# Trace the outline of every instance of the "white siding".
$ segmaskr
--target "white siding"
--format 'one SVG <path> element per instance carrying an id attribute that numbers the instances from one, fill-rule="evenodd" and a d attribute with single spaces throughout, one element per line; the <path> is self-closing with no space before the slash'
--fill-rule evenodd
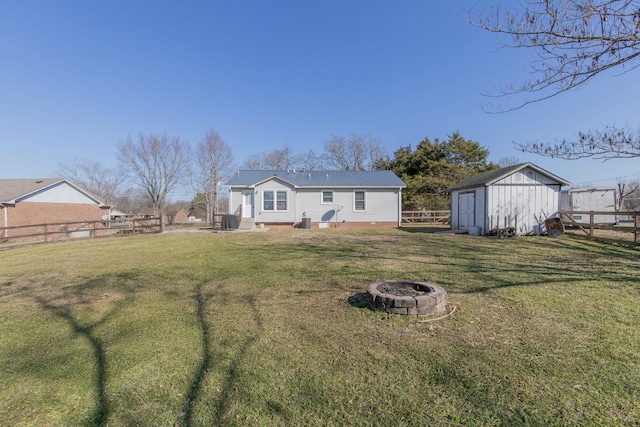
<path id="1" fill-rule="evenodd" d="M 559 183 L 526 167 L 486 187 L 482 186 L 463 190 L 453 191 L 451 195 L 451 229 L 460 229 L 458 214 L 459 210 L 458 199 L 460 194 L 468 192 L 475 192 L 475 225 L 480 227 L 483 234 L 494 228 L 516 227 L 519 234 L 531 234 L 543 231 L 544 219 L 558 216 L 560 187 Z"/>
<path id="2" fill-rule="evenodd" d="M 97 202 L 76 189 L 64 182 L 34 194 L 20 201 L 25 202 L 54 203 L 90 204 L 99 204 Z"/>
<path id="3" fill-rule="evenodd" d="M 264 222 L 265 223 L 289 222 L 293 223 L 302 219 L 296 216 L 296 190 L 289 185 L 275 179 L 271 179 L 257 186 L 254 191 L 255 195 L 255 219 L 256 223 Z M 287 195 L 287 209 L 284 211 L 264 211 L 263 198 L 264 191 L 286 191 Z"/>
<path id="4" fill-rule="evenodd" d="M 234 188 L 229 190 L 229 214 L 235 214 L 237 210 L 242 203 L 243 199 L 242 198 L 242 189 Z"/>
<path id="5" fill-rule="evenodd" d="M 546 185 L 557 185 L 558 183 L 544 175 L 540 174 L 534 170 L 527 168 L 525 168 L 506 177 L 501 180 L 497 181 L 491 185 Z"/>
<path id="6" fill-rule="evenodd" d="M 297 191 L 297 219 L 301 219 L 304 211 L 312 222 L 361 222 L 375 223 L 380 222 L 399 222 L 400 191 L 396 189 L 333 189 L 334 197 L 334 204 L 323 204 L 321 199 L 322 189 L 306 189 Z M 354 211 L 354 191 L 365 191 L 365 211 Z M 323 190 L 332 190 L 328 188 Z"/>
<path id="7" fill-rule="evenodd" d="M 559 186 L 555 186 L 538 183 L 539 184 L 505 185 L 491 185 L 487 190 L 488 215 L 485 225 L 487 229 L 496 228 L 516 227 L 518 233 L 525 234 L 541 232 L 545 219 L 557 216 L 559 199 Z"/>

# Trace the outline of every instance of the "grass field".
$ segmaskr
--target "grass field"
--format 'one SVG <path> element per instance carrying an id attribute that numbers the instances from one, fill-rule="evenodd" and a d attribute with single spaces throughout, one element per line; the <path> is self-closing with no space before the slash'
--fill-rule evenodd
<path id="1" fill-rule="evenodd" d="M 0 251 L 0 425 L 49 425 L 170 426 L 175 425 L 284 426 L 547 425 L 640 425 L 640 250 L 571 238 L 522 237 L 507 239 L 432 234 L 420 229 L 396 230 L 313 230 L 273 230 L 262 233 L 195 233 L 152 235 L 48 244 Z M 392 317 L 364 308 L 363 297 L 368 283 L 386 279 L 433 280 L 445 288 L 456 311 L 450 317 L 430 322 L 414 317 Z"/>

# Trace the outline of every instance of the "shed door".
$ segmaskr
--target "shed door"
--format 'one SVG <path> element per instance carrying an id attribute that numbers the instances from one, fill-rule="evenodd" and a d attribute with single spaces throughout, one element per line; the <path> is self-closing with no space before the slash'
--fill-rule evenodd
<path id="1" fill-rule="evenodd" d="M 475 193 L 473 192 L 459 194 L 458 199 L 458 224 L 459 228 L 463 229 L 467 229 L 475 224 L 474 217 L 475 219 Z"/>

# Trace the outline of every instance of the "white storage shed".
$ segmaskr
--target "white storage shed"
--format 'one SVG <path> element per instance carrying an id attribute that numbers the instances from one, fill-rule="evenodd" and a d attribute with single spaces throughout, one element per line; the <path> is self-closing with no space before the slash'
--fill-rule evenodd
<path id="1" fill-rule="evenodd" d="M 561 187 L 568 186 L 569 182 L 531 163 L 523 163 L 477 174 L 448 189 L 451 194 L 451 229 L 469 230 L 470 234 L 485 234 L 491 230 L 513 227 L 518 234 L 532 234 L 544 232 L 544 219 L 558 217 Z"/>

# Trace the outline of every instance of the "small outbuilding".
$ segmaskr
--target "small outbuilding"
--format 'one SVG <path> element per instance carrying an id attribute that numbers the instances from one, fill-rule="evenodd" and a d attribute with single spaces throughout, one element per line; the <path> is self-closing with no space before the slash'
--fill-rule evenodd
<path id="1" fill-rule="evenodd" d="M 567 186 L 571 183 L 531 163 L 523 163 L 477 174 L 449 188 L 451 196 L 451 229 L 467 230 L 472 234 L 485 234 L 492 230 L 513 228 L 517 234 L 534 234 L 543 232 L 545 219 L 557 217 L 560 206 L 560 193 L 563 186 Z"/>

